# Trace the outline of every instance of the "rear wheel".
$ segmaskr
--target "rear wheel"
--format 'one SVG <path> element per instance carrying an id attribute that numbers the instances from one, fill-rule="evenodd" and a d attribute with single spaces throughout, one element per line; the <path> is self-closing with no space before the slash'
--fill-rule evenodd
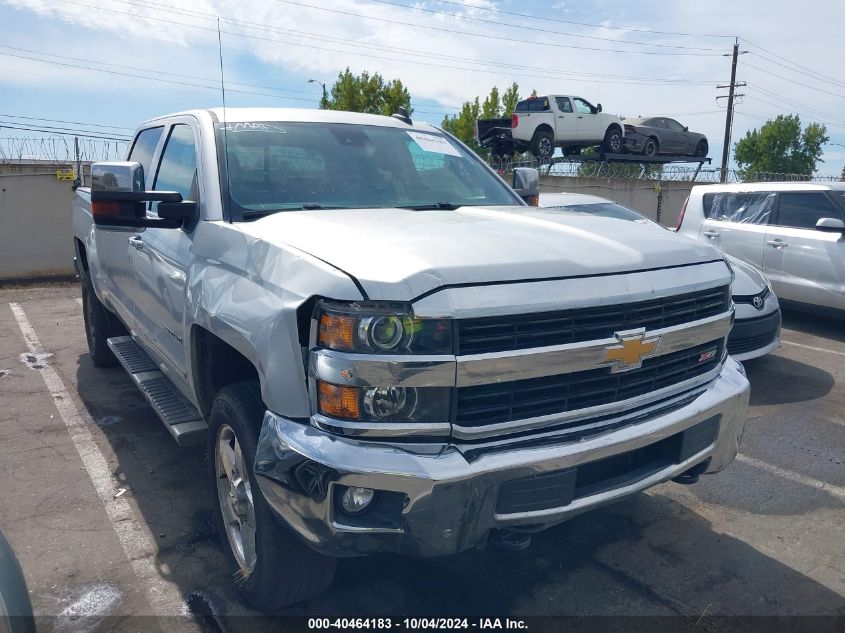
<path id="1" fill-rule="evenodd" d="M 614 125 L 607 129 L 602 145 L 602 149 L 606 152 L 611 153 L 622 153 L 624 146 L 624 142 L 621 129 L 618 126 Z"/>
<path id="2" fill-rule="evenodd" d="M 643 149 L 643 153 L 648 157 L 654 157 L 658 155 L 659 149 L 659 145 L 657 139 L 652 137 L 648 139 L 644 145 Z"/>
<path id="3" fill-rule="evenodd" d="M 695 157 L 706 157 L 709 151 L 708 144 L 706 140 L 700 140 L 696 147 L 695 153 Z"/>
<path id="4" fill-rule="evenodd" d="M 543 130 L 537 130 L 532 138 L 531 147 L 531 151 L 534 156 L 540 159 L 546 159 L 550 158 L 554 152 L 554 143 L 552 134 L 550 132 Z"/>
<path id="5" fill-rule="evenodd" d="M 107 367 L 117 365 L 117 360 L 106 342 L 108 338 L 125 335 L 126 330 L 116 317 L 107 310 L 97 297 L 95 292 L 89 283 L 83 281 L 82 288 L 83 312 L 84 324 L 89 351 L 94 365 L 98 367 Z"/>
<path id="6" fill-rule="evenodd" d="M 279 524 L 257 485 L 253 469 L 259 433 L 264 411 L 258 386 L 254 383 L 238 383 L 223 388 L 215 398 L 209 418 L 209 433 L 208 458 L 214 494 L 218 506 L 217 527 L 239 592 L 248 603 L 261 610 L 272 612 L 325 591 L 332 582 L 336 564 L 334 559 L 325 557 L 313 551 L 288 529 Z"/>

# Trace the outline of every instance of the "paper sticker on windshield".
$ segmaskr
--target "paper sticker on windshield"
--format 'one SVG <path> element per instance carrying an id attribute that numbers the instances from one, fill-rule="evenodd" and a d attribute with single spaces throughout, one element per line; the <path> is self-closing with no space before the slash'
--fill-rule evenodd
<path id="1" fill-rule="evenodd" d="M 408 131 L 407 133 L 422 150 L 428 152 L 457 156 L 461 156 L 459 152 L 446 138 L 432 135 Z"/>

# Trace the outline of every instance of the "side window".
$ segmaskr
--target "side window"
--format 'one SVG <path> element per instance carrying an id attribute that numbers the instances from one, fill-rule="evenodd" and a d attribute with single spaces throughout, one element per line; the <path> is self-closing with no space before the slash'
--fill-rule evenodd
<path id="1" fill-rule="evenodd" d="M 178 191 L 184 200 L 198 200 L 197 183 L 197 165 L 195 139 L 191 128 L 184 124 L 178 124 L 173 126 L 163 151 L 153 189 L 167 191 Z"/>
<path id="2" fill-rule="evenodd" d="M 673 131 L 679 132 L 683 132 L 684 130 L 683 126 L 678 122 L 674 120 L 670 119 L 664 119 L 667 128 Z"/>
<path id="3" fill-rule="evenodd" d="M 781 193 L 778 206 L 777 225 L 787 227 L 814 229 L 817 221 L 823 217 L 842 218 L 842 214 L 822 192 L 794 192 L 792 193 Z"/>
<path id="4" fill-rule="evenodd" d="M 564 113 L 572 113 L 573 111 L 572 105 L 568 97 L 556 97 L 556 101 L 558 110 Z"/>
<path id="5" fill-rule="evenodd" d="M 529 101 L 529 111 L 534 112 L 542 112 L 550 110 L 548 98 L 535 98 Z"/>
<path id="6" fill-rule="evenodd" d="M 530 111 L 530 103 L 528 100 L 524 100 L 517 103 L 515 110 L 517 112 L 525 112 Z"/>
<path id="7" fill-rule="evenodd" d="M 768 192 L 741 192 L 737 193 L 724 193 L 704 194 L 703 203 L 706 217 L 713 220 L 749 224 L 768 224 L 773 207 L 775 194 Z"/>
<path id="8" fill-rule="evenodd" d="M 593 114 L 593 109 L 587 102 L 583 100 L 578 98 L 574 98 L 576 112 L 583 114 Z"/>
<path id="9" fill-rule="evenodd" d="M 163 131 L 163 127 L 155 127 L 142 130 L 139 132 L 134 141 L 128 157 L 128 161 L 138 162 L 143 166 L 145 178 L 151 174 L 151 165 L 153 156 Z"/>

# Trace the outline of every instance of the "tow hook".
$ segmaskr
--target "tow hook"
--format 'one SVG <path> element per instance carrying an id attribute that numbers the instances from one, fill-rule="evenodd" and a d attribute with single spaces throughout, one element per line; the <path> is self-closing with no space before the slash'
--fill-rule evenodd
<path id="1" fill-rule="evenodd" d="M 532 538 L 530 534 L 506 529 L 495 529 L 490 532 L 489 543 L 498 549 L 508 551 L 524 551 L 530 546 Z"/>
<path id="2" fill-rule="evenodd" d="M 709 459 L 696 465 L 672 479 L 673 482 L 684 485 L 691 485 L 697 483 L 702 473 L 707 469 L 710 460 Z"/>

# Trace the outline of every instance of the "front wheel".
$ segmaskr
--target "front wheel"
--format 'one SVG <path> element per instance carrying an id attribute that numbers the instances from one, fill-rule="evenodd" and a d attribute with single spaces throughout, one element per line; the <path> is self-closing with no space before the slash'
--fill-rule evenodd
<path id="1" fill-rule="evenodd" d="M 695 157 L 706 157 L 709 151 L 708 144 L 706 140 L 700 140 L 696 147 L 695 153 Z"/>
<path id="2" fill-rule="evenodd" d="M 258 386 L 254 383 L 238 383 L 223 388 L 216 396 L 209 416 L 208 457 L 214 497 L 218 506 L 217 527 L 238 591 L 246 601 L 262 611 L 273 612 L 323 592 L 329 587 L 333 579 L 336 564 L 334 559 L 323 556 L 313 551 L 288 529 L 279 524 L 257 485 L 253 469 L 259 433 L 264 411 Z"/>
<path id="3" fill-rule="evenodd" d="M 83 315 L 86 337 L 90 355 L 95 366 L 100 367 L 109 367 L 117 364 L 117 360 L 108 345 L 107 338 L 126 335 L 126 330 L 114 315 L 110 313 L 100 301 L 90 283 L 83 281 L 82 288 Z"/>
<path id="4" fill-rule="evenodd" d="M 554 152 L 554 142 L 552 134 L 547 131 L 540 130 L 535 133 L 531 143 L 531 153 L 537 158 L 542 159 L 546 159 L 550 158 Z"/>
<path id="5" fill-rule="evenodd" d="M 613 125 L 606 132 L 602 145 L 603 150 L 609 153 L 622 153 L 624 146 L 624 141 L 620 127 Z"/>

